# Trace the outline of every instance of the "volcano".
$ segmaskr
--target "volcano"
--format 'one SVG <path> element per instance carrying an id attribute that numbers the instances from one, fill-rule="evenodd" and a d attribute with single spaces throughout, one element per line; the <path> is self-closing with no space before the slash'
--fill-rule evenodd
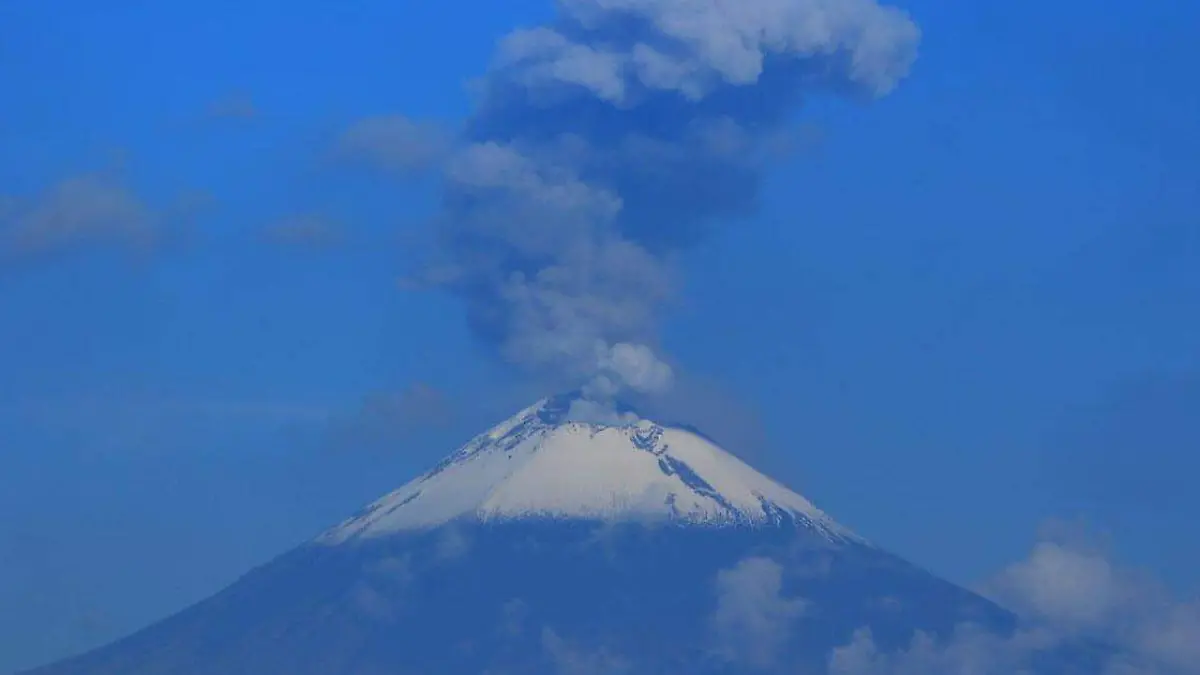
<path id="1" fill-rule="evenodd" d="M 832 648 L 849 643 L 857 630 L 868 629 L 881 649 L 904 647 L 918 631 L 940 636 L 967 622 L 1000 632 L 1013 630 L 1016 618 L 984 598 L 940 579 L 872 544 L 838 523 L 805 498 L 757 471 L 693 428 L 655 423 L 625 408 L 599 414 L 580 396 L 546 398 L 477 437 L 430 470 L 313 540 L 252 571 L 213 597 L 107 647 L 32 672 L 37 675 L 318 675 L 629 673 L 681 674 L 822 672 Z"/>

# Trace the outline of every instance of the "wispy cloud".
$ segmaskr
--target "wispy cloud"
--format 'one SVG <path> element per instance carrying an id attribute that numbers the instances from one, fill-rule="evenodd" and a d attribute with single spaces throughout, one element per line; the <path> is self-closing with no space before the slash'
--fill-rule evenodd
<path id="1" fill-rule="evenodd" d="M 451 149 L 453 140 L 449 131 L 439 123 L 414 120 L 401 115 L 383 115 L 360 120 L 341 133 L 335 144 L 334 152 L 338 159 L 392 172 L 407 174 L 419 173 L 436 167 L 446 158 Z"/>
<path id="2" fill-rule="evenodd" d="M 406 388 L 389 392 L 377 392 L 366 396 L 360 407 L 348 415 L 341 415 L 331 420 L 329 444 L 339 450 L 354 449 L 391 448 L 410 440 L 421 432 L 443 429 L 454 420 L 454 409 L 450 400 L 444 392 L 425 383 L 414 383 Z"/>
<path id="3" fill-rule="evenodd" d="M 183 450 L 203 452 L 210 448 L 214 431 L 228 438 L 245 433 L 270 432 L 318 434 L 328 427 L 335 414 L 334 408 L 319 403 L 282 399 L 229 399 L 139 394 L 112 392 L 79 394 L 67 397 L 0 402 L 0 424 L 15 424 L 41 443 L 51 439 L 71 439 L 72 446 L 82 452 L 97 455 L 155 455 Z"/>
<path id="4" fill-rule="evenodd" d="M 1033 675 L 1036 671 L 1031 669 L 1028 662 L 1031 655 L 1052 645 L 1054 641 L 1049 634 L 1022 632 L 1011 638 L 1000 636 L 971 625 L 962 625 L 957 628 L 949 640 L 940 642 L 927 633 L 918 633 L 907 649 L 893 653 L 886 653 L 879 649 L 870 630 L 865 628 L 857 631 L 849 643 L 834 650 L 829 659 L 828 675 Z"/>
<path id="5" fill-rule="evenodd" d="M 323 250 L 340 247 L 346 243 L 346 234 L 344 225 L 339 221 L 320 214 L 299 214 L 286 217 L 267 226 L 262 233 L 267 242 L 278 245 L 296 248 L 306 248 Z"/>
<path id="6" fill-rule="evenodd" d="M 89 245 L 115 245 L 128 250 L 143 251 L 155 246 L 161 238 L 162 215 L 154 211 L 116 177 L 102 173 L 80 175 L 65 179 L 28 201 L 9 197 L 0 206 L 0 255 L 11 258 L 22 258 L 60 252 Z"/>
<path id="7" fill-rule="evenodd" d="M 239 120 L 246 121 L 256 119 L 261 114 L 253 99 L 247 92 L 234 92 L 227 96 L 212 102 L 208 107 L 206 111 L 208 118 L 216 120 Z"/>
<path id="8" fill-rule="evenodd" d="M 247 421 L 277 424 L 306 423 L 323 423 L 329 421 L 334 412 L 326 406 L 282 401 L 134 398 L 107 396 L 84 396 L 63 400 L 41 401 L 26 401 L 16 404 L 0 405 L 0 412 L 43 427 L 93 429 L 99 426 L 119 424 L 121 420 L 137 420 L 143 424 L 180 422 L 189 420 L 226 422 Z"/>
<path id="9" fill-rule="evenodd" d="M 70 398 L 0 402 L 0 419 L 15 420 L 30 427 L 53 432 L 77 433 L 94 440 L 96 448 L 141 448 L 199 427 L 216 428 L 237 425 L 243 428 L 303 429 L 318 438 L 326 446 L 334 450 L 391 450 L 428 432 L 444 432 L 455 419 L 453 403 L 441 390 L 419 382 L 402 389 L 369 394 L 356 406 L 282 399 L 221 399 L 179 396 L 175 397 L 120 393 L 77 395 Z"/>
<path id="10" fill-rule="evenodd" d="M 556 675 L 620 675 L 631 672 L 632 667 L 629 661 L 604 648 L 594 649 L 587 649 L 561 637 L 552 628 L 546 627 L 542 633 L 542 648 L 551 661 Z"/>

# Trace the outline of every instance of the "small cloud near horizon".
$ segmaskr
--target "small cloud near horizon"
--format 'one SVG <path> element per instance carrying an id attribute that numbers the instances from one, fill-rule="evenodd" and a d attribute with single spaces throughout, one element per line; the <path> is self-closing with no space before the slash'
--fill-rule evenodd
<path id="1" fill-rule="evenodd" d="M 209 104 L 206 111 L 207 117 L 214 120 L 231 120 L 250 121 L 258 118 L 261 113 L 250 94 L 243 92 L 235 92 Z"/>
<path id="2" fill-rule="evenodd" d="M 968 624 L 959 625 L 950 637 L 941 640 L 920 631 L 905 650 L 887 653 L 878 648 L 869 629 L 860 629 L 849 643 L 834 650 L 829 659 L 830 675 L 1010 675 L 1015 672 L 1033 672 L 1034 664 L 1086 645 L 1103 645 L 1108 652 L 1094 655 L 1097 675 L 1194 675 L 1200 672 L 1200 598 L 1176 598 L 1154 579 L 1118 565 L 1105 552 L 1105 547 L 1080 528 L 1054 524 L 1043 529 L 1027 557 L 1004 568 L 981 588 L 984 594 L 1021 617 L 1023 625 L 1010 636 L 999 635 Z"/>
<path id="3" fill-rule="evenodd" d="M 285 217 L 264 228 L 262 232 L 263 238 L 269 243 L 277 245 L 296 248 L 325 249 L 337 248 L 345 244 L 347 239 L 343 223 L 332 218 L 319 214 L 298 214 Z"/>
<path id="4" fill-rule="evenodd" d="M 0 202 L 0 255 L 10 258 L 26 258 L 57 253 L 90 245 L 114 245 L 133 251 L 145 251 L 153 248 L 161 238 L 162 217 L 116 177 L 105 173 L 87 173 L 63 179 L 31 199 L 25 200 L 9 197 Z"/>
<path id="5" fill-rule="evenodd" d="M 359 119 L 343 131 L 335 141 L 333 151 L 334 157 L 341 161 L 398 174 L 416 174 L 435 168 L 445 160 L 452 148 L 453 140 L 449 131 L 440 123 L 424 120 L 415 120 L 402 115 L 382 115 Z"/>
<path id="6" fill-rule="evenodd" d="M 455 419 L 453 403 L 444 391 L 422 382 L 416 382 L 401 390 L 377 392 L 366 396 L 359 408 L 350 414 L 332 421 L 329 443 L 336 450 L 371 448 L 392 448 L 395 444 L 410 441 L 420 433 L 447 429 Z"/>

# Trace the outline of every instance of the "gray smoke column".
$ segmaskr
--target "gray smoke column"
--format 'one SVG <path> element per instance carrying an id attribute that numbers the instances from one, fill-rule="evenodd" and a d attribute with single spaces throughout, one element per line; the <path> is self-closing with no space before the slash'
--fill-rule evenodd
<path id="1" fill-rule="evenodd" d="M 673 372 L 656 351 L 659 318 L 675 287 L 672 255 L 700 239 L 712 225 L 753 213 L 763 173 L 787 148 L 789 124 L 806 94 L 819 91 L 868 99 L 887 94 L 906 75 L 915 57 L 920 31 L 904 12 L 868 0 L 559 0 L 554 23 L 512 32 L 501 41 L 490 69 L 478 83 L 478 106 L 445 166 L 443 204 L 437 220 L 437 261 L 425 272 L 424 281 L 455 293 L 467 303 L 472 328 L 513 363 L 585 383 L 598 398 L 626 388 L 646 394 L 670 388 Z"/>

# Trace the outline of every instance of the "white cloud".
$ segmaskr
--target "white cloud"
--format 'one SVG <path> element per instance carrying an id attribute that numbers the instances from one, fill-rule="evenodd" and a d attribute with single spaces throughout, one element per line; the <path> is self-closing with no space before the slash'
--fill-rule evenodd
<path id="1" fill-rule="evenodd" d="M 989 594 L 1006 606 L 1024 616 L 1031 617 L 1073 631 L 1097 630 L 1111 623 L 1115 614 L 1125 609 L 1135 599 L 1129 595 L 1131 590 L 1119 577 L 1111 562 L 1097 552 L 1073 550 L 1055 542 L 1038 542 L 1027 559 L 1009 566 L 986 586 Z"/>
<path id="2" fill-rule="evenodd" d="M 869 629 L 857 631 L 849 643 L 834 650 L 829 659 L 829 675 L 1009 675 L 1034 674 L 1028 659 L 1038 652 L 1054 645 L 1057 638 L 1046 631 L 1021 631 L 1010 637 L 999 636 L 976 626 L 964 624 L 958 627 L 950 639 L 940 642 L 929 634 L 918 632 L 907 649 L 892 653 L 884 653 L 877 646 Z"/>
<path id="3" fill-rule="evenodd" d="M 557 675 L 619 675 L 632 671 L 629 662 L 605 649 L 589 650 L 560 637 L 552 628 L 547 627 L 542 630 L 542 648 L 554 665 Z"/>
<path id="4" fill-rule="evenodd" d="M 342 132 L 335 144 L 335 153 L 342 159 L 358 162 L 384 170 L 405 173 L 425 171 L 437 166 L 444 160 L 452 145 L 450 133 L 440 125 L 432 122 L 418 121 L 399 115 L 383 115 L 361 119 Z"/>
<path id="5" fill-rule="evenodd" d="M 440 562 L 446 562 L 460 559 L 470 551 L 471 541 L 466 534 L 456 527 L 451 526 L 444 529 L 437 539 L 435 551 L 435 559 Z"/>
<path id="6" fill-rule="evenodd" d="M 28 203 L 9 199 L 5 208 L 0 209 L 0 251 L 14 257 L 50 253 L 90 244 L 114 244 L 133 249 L 144 249 L 155 244 L 160 234 L 160 218 L 125 186 L 112 177 L 101 174 L 88 174 L 65 179 Z"/>
<path id="7" fill-rule="evenodd" d="M 338 246 L 345 242 L 344 226 L 338 221 L 319 214 L 309 214 L 288 215 L 264 228 L 263 234 L 266 240 L 272 243 L 284 246 L 324 249 Z"/>
<path id="8" fill-rule="evenodd" d="M 1009 675 L 1015 673 L 1058 675 L 1053 659 L 1089 659 L 1083 666 L 1100 675 L 1195 675 L 1200 672 L 1200 603 L 1175 599 L 1162 587 L 1115 564 L 1095 546 L 1076 539 L 1050 538 L 1037 542 L 1027 559 L 1014 563 L 985 585 L 985 592 L 1020 615 L 1024 626 L 1009 636 L 994 635 L 971 626 L 960 626 L 953 636 L 941 641 L 919 633 L 907 649 L 894 653 L 882 653 L 866 629 L 830 655 L 830 675 Z"/>
<path id="9" fill-rule="evenodd" d="M 783 569 L 780 564 L 767 558 L 752 557 L 741 560 L 732 568 L 720 571 L 716 580 L 717 605 L 711 619 L 718 654 L 727 660 L 758 668 L 766 668 L 775 664 L 785 643 L 796 619 L 803 615 L 808 605 L 804 599 L 784 597 L 783 592 Z"/>

